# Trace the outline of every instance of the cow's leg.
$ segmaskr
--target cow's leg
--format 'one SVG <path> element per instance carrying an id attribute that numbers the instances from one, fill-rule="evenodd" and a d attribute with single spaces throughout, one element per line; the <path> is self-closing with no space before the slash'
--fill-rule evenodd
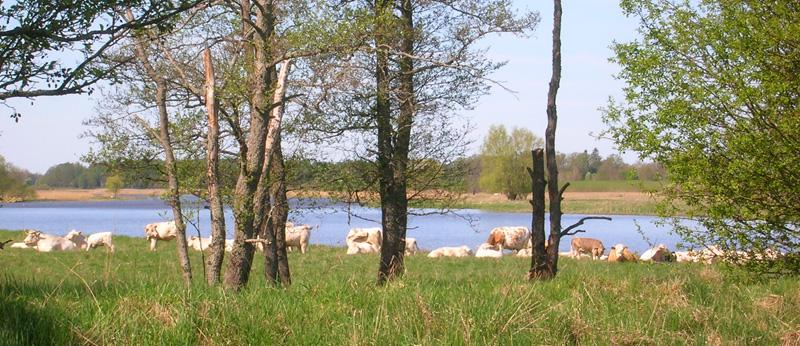
<path id="1" fill-rule="evenodd" d="M 300 246 L 300 250 L 302 254 L 305 254 L 307 252 L 307 248 L 308 244 L 306 243 L 301 243 Z"/>
<path id="2" fill-rule="evenodd" d="M 156 245 L 157 239 L 155 238 L 150 238 L 150 249 L 151 251 L 155 251 L 156 249 Z"/>

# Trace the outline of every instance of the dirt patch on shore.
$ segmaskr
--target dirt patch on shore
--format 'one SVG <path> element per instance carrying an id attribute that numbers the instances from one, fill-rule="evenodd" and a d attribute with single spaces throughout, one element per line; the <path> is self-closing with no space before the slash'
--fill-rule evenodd
<path id="1" fill-rule="evenodd" d="M 163 193 L 163 189 L 121 189 L 115 195 L 107 189 L 100 188 L 96 189 L 48 189 L 36 190 L 36 200 L 66 201 L 101 200 L 118 199 L 139 199 L 155 197 L 159 197 Z"/>

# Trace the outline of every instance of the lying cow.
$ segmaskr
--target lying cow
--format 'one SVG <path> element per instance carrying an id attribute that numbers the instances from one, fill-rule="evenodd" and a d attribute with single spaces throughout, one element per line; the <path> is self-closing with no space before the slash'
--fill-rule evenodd
<path id="1" fill-rule="evenodd" d="M 305 254 L 307 252 L 311 228 L 311 226 L 307 225 L 291 226 L 287 226 L 291 223 L 287 223 L 285 235 L 285 241 L 287 250 L 291 250 L 294 247 L 298 247 L 301 253 Z"/>
<path id="2" fill-rule="evenodd" d="M 188 246 L 197 251 L 203 251 L 207 250 L 210 246 L 212 241 L 212 237 L 203 238 L 196 236 L 191 236 L 187 242 Z"/>
<path id="3" fill-rule="evenodd" d="M 69 240 L 75 244 L 77 248 L 82 250 L 87 248 L 87 243 L 86 238 L 81 231 L 79 231 L 72 229 L 74 230 L 69 231 L 64 237 L 65 239 Z"/>
<path id="4" fill-rule="evenodd" d="M 576 258 L 580 258 L 580 254 L 590 254 L 593 259 L 599 259 L 604 253 L 605 249 L 601 241 L 596 239 L 590 238 L 573 237 L 571 241 L 571 253 L 570 257 Z"/>
<path id="5" fill-rule="evenodd" d="M 492 229 L 486 242 L 487 243 L 492 246 L 498 246 L 501 252 L 504 248 L 512 250 L 515 252 L 524 248 L 530 243 L 530 231 L 525 227 L 520 226 L 516 227 L 499 227 Z"/>
<path id="6" fill-rule="evenodd" d="M 147 239 L 150 243 L 150 250 L 155 252 L 156 248 L 157 240 L 168 241 L 174 239 L 177 235 L 177 229 L 176 225 L 174 221 L 163 222 L 153 223 L 147 224 L 144 229 Z"/>
<path id="7" fill-rule="evenodd" d="M 405 255 L 408 256 L 416 254 L 419 250 L 418 244 L 416 239 L 407 237 L 405 241 Z"/>
<path id="8" fill-rule="evenodd" d="M 472 255 L 472 250 L 468 246 L 464 245 L 459 247 L 442 247 L 434 250 L 430 252 L 427 256 L 432 258 L 445 257 L 467 257 Z"/>
<path id="9" fill-rule="evenodd" d="M 353 228 L 348 233 L 345 240 L 348 248 L 347 254 L 365 253 L 376 252 L 380 252 L 382 244 L 382 233 L 380 228 Z"/>
<path id="10" fill-rule="evenodd" d="M 662 262 L 666 262 L 670 261 L 671 255 L 667 248 L 664 244 L 660 244 L 655 247 L 647 250 L 640 256 L 640 260 L 645 261 Z"/>
<path id="11" fill-rule="evenodd" d="M 73 242 L 65 238 L 50 236 L 47 238 L 42 238 L 42 232 L 36 231 L 29 232 L 24 241 L 25 244 L 36 249 L 36 250 L 40 252 L 63 251 L 77 250 L 78 248 Z"/>
<path id="12" fill-rule="evenodd" d="M 482 258 L 499 258 L 503 256 L 502 251 L 498 250 L 497 247 L 487 243 L 482 243 L 477 249 L 475 253 L 475 257 Z"/>
<path id="13" fill-rule="evenodd" d="M 615 244 L 610 250 L 608 257 L 608 262 L 636 262 L 637 258 L 634 254 L 629 251 L 628 247 L 623 244 Z"/>
<path id="14" fill-rule="evenodd" d="M 377 253 L 381 251 L 375 245 L 368 242 L 354 242 L 347 245 L 348 246 L 346 254 L 349 255 L 365 253 Z"/>
<path id="15" fill-rule="evenodd" d="M 33 247 L 29 246 L 23 242 L 14 242 L 9 245 L 9 248 L 29 249 L 33 249 Z"/>

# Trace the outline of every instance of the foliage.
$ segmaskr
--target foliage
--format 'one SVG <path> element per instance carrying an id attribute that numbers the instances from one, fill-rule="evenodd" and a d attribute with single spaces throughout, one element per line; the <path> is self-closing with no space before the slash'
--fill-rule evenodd
<path id="1" fill-rule="evenodd" d="M 489 130 L 480 149 L 481 163 L 480 185 L 482 190 L 488 192 L 502 192 L 511 200 L 526 196 L 530 188 L 530 178 L 526 170 L 532 148 L 543 146 L 543 140 L 535 135 L 528 129 L 514 127 L 509 135 L 504 125 L 492 125 Z"/>
<path id="2" fill-rule="evenodd" d="M 115 197 L 118 192 L 124 185 L 124 182 L 121 176 L 117 175 L 113 175 L 106 178 L 105 185 L 106 189 L 110 191 Z"/>
<path id="3" fill-rule="evenodd" d="M 202 277 L 196 276 L 191 290 L 187 290 L 179 277 L 174 244 L 161 244 L 156 252 L 149 252 L 143 238 L 113 237 L 117 252 L 109 256 L 102 247 L 88 252 L 42 253 L 17 249 L 2 249 L 3 260 L 14 264 L 0 266 L 0 340 L 9 344 L 192 344 L 213 345 L 236 344 L 417 344 L 421 345 L 590 344 L 782 344 L 796 339 L 800 324 L 796 313 L 800 308 L 800 281 L 790 278 L 759 282 L 726 279 L 716 266 L 677 263 L 660 265 L 626 264 L 613 265 L 606 262 L 562 259 L 558 279 L 531 285 L 520 275 L 530 264 L 530 259 L 508 256 L 498 260 L 474 258 L 431 259 L 419 254 L 406 258 L 411 269 L 399 282 L 377 289 L 374 283 L 375 255 L 347 256 L 344 248 L 312 245 L 308 254 L 291 253 L 294 286 L 280 292 L 268 286 L 262 275 L 254 275 L 250 286 L 239 294 L 230 294 L 215 287 L 205 287 Z M 0 239 L 23 239 L 22 232 L 0 232 Z M 192 251 L 192 264 L 200 271 L 200 253 Z M 263 261 L 254 261 L 254 272 L 263 271 Z"/>
<path id="4" fill-rule="evenodd" d="M 200 0 L 158 1 L 132 0 L 108 1 L 104 0 L 66 1 L 39 0 L 18 0 L 0 5 L 0 67 L 4 72 L 0 77 L 0 102 L 13 98 L 47 96 L 91 92 L 91 86 L 103 79 L 112 79 L 117 64 L 103 65 L 96 62 L 129 30 L 155 24 L 164 30 L 172 24 L 171 19 L 175 14 L 183 12 L 197 4 Z M 135 16 L 132 22 L 120 21 L 114 13 L 123 8 L 131 8 Z M 19 114 L 15 112 L 11 115 L 18 120 Z"/>
<path id="5" fill-rule="evenodd" d="M 32 198 L 35 193 L 30 187 L 27 181 L 30 173 L 19 168 L 5 161 L 4 157 L 0 155 L 0 201 L 14 201 Z"/>
<path id="6" fill-rule="evenodd" d="M 724 0 L 720 1 L 676 2 L 664 0 L 626 1 L 621 3 L 625 12 L 640 19 L 641 38 L 632 42 L 614 44 L 614 60 L 623 68 L 617 77 L 626 82 L 624 104 L 610 102 L 604 116 L 609 128 L 607 132 L 623 150 L 632 150 L 663 165 L 667 169 L 669 182 L 662 191 L 669 201 L 684 201 L 689 209 L 689 216 L 696 218 L 702 227 L 698 229 L 678 227 L 677 231 L 691 243 L 716 244 L 726 249 L 743 251 L 747 256 L 763 259 L 748 262 L 752 269 L 767 273 L 800 273 L 800 160 L 800 60 L 800 1 Z M 762 254 L 770 251 L 790 253 L 776 260 Z"/>

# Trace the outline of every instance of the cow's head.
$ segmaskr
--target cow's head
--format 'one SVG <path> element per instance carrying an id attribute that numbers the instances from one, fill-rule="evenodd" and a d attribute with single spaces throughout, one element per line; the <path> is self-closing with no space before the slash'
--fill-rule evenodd
<path id="1" fill-rule="evenodd" d="M 624 250 L 628 247 L 622 244 L 615 244 L 611 249 L 616 255 L 618 257 L 622 257 Z"/>
<path id="2" fill-rule="evenodd" d="M 41 239 L 41 234 L 43 234 L 39 231 L 32 230 L 28 230 L 25 238 L 23 241 L 26 245 L 31 246 L 36 246 L 40 239 Z"/>
<path id="3" fill-rule="evenodd" d="M 69 231 L 64 238 L 69 240 L 72 241 L 77 240 L 83 237 L 83 235 L 81 231 L 73 230 Z"/>

